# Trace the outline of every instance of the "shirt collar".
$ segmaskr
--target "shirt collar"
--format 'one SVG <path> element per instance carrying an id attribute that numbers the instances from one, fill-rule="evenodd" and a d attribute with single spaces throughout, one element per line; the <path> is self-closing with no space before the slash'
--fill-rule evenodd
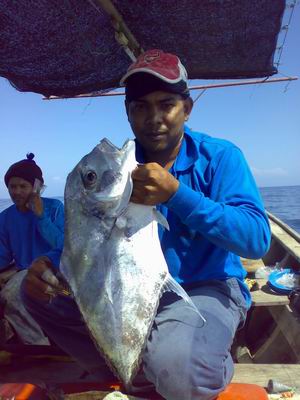
<path id="1" fill-rule="evenodd" d="M 182 140 L 180 149 L 175 161 L 173 167 L 175 171 L 182 171 L 186 170 L 194 164 L 198 158 L 198 152 L 196 146 L 192 137 L 191 136 L 191 130 L 184 124 L 184 136 Z M 136 148 L 136 159 L 138 163 L 145 163 L 145 160 L 142 148 L 135 138 Z"/>

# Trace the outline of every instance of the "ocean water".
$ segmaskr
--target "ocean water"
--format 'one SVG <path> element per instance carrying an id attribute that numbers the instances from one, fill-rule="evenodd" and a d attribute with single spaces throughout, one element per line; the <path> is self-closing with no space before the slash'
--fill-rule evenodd
<path id="1" fill-rule="evenodd" d="M 267 210 L 279 218 L 288 225 L 299 233 L 300 233 L 300 186 L 283 186 L 279 187 L 268 187 L 260 188 L 260 190 L 264 203 L 266 210 Z M 0 211 L 4 210 L 7 207 L 12 204 L 10 199 L 0 199 Z M 62 201 L 63 201 L 63 197 L 56 197 Z"/>
<path id="2" fill-rule="evenodd" d="M 260 188 L 266 210 L 267 210 L 276 216 L 300 234 L 300 186 L 282 186 L 280 187 L 270 187 Z"/>

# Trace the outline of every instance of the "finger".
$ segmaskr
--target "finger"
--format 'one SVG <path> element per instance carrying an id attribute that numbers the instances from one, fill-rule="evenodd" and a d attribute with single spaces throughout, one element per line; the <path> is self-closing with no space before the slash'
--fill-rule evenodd
<path id="1" fill-rule="evenodd" d="M 140 186 L 134 187 L 136 186 L 134 186 L 130 200 L 132 202 L 138 203 L 140 204 L 144 204 L 144 200 L 146 196 L 146 190 L 144 186 L 144 185 Z"/>
<path id="2" fill-rule="evenodd" d="M 33 288 L 43 293 L 44 293 L 49 285 L 49 284 L 45 282 L 38 276 L 37 275 L 28 273 L 26 278 L 26 282 L 28 286 L 28 287 Z"/>
<path id="3" fill-rule="evenodd" d="M 28 272 L 31 273 L 35 274 L 39 276 L 46 270 L 47 270 L 51 268 L 51 261 L 46 257 L 40 257 L 32 262 L 31 266 L 29 267 Z"/>
<path id="4" fill-rule="evenodd" d="M 42 281 L 34 275 L 27 275 L 24 282 L 25 284 L 25 291 L 29 297 L 31 297 L 35 299 L 45 301 L 49 301 L 49 292 L 48 285 Z"/>
<path id="5" fill-rule="evenodd" d="M 138 168 L 134 170 L 133 171 L 131 176 L 134 182 L 135 181 L 144 181 L 147 177 L 148 175 L 146 170 Z"/>
<path id="6" fill-rule="evenodd" d="M 58 287 L 59 285 L 59 281 L 55 275 L 50 268 L 47 268 L 41 275 L 41 279 L 45 282 L 46 282 L 55 287 Z"/>
<path id="7" fill-rule="evenodd" d="M 151 171 L 154 171 L 158 169 L 162 169 L 162 168 L 159 164 L 155 163 L 146 163 L 148 164 L 138 165 L 138 167 L 132 171 L 132 179 L 140 180 L 144 180 L 148 178 Z"/>

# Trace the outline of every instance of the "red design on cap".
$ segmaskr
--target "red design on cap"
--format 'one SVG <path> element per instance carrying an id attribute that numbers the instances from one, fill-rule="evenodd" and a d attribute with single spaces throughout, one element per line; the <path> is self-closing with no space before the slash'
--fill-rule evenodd
<path id="1" fill-rule="evenodd" d="M 177 56 L 169 53 L 165 53 L 161 50 L 157 49 L 153 49 L 147 51 L 139 56 L 135 62 L 130 65 L 127 72 L 121 80 L 121 85 L 125 82 L 127 78 L 135 73 L 142 72 L 151 74 L 155 76 L 160 79 L 169 83 L 176 83 L 182 80 L 187 81 L 187 75 L 185 69 Z"/>
<path id="2" fill-rule="evenodd" d="M 160 58 L 160 55 L 161 51 L 157 50 L 151 50 L 153 51 L 146 52 L 143 56 L 144 60 L 146 63 L 150 63 L 154 61 L 159 58 Z"/>

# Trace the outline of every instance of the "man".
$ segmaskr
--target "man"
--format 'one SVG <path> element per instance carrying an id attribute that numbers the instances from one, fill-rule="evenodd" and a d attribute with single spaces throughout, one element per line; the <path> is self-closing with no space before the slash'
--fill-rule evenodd
<path id="1" fill-rule="evenodd" d="M 23 343 L 28 344 L 50 344 L 38 325 L 26 311 L 21 301 L 19 291 L 21 282 L 29 267 L 35 259 L 43 256 L 45 261 L 59 265 L 59 256 L 63 247 L 64 214 L 63 205 L 59 200 L 39 197 L 44 182 L 41 169 L 33 160 L 34 156 L 31 152 L 27 158 L 11 165 L 5 175 L 4 180 L 14 204 L 0 214 L 0 303 L 4 313 L 4 321 L 8 321 Z"/>
<path id="2" fill-rule="evenodd" d="M 177 56 L 157 50 L 150 50 L 141 55 L 120 82 L 126 86 L 126 108 L 128 119 L 136 139 L 136 155 L 139 165 L 132 175 L 134 185 L 131 201 L 149 205 L 156 205 L 168 220 L 170 231 L 159 228 L 162 248 L 171 274 L 184 287 L 208 323 L 200 326 L 197 313 L 187 313 L 182 300 L 170 292 L 163 295 L 146 348 L 142 357 L 142 364 L 144 376 L 164 398 L 172 400 L 214 399 L 229 383 L 233 375 L 233 364 L 230 354 L 230 348 L 237 328 L 243 325 L 251 301 L 249 292 L 243 281 L 245 275 L 239 257 L 260 258 L 268 249 L 270 241 L 270 229 L 257 187 L 241 151 L 231 143 L 191 131 L 185 124 L 192 110 L 193 102 L 189 95 L 186 71 Z M 32 269 L 24 284 L 24 299 L 29 310 L 57 344 L 76 358 L 86 368 L 104 379 L 110 376 L 87 334 L 84 325 L 78 323 L 80 316 L 72 301 L 58 297 L 53 300 L 45 315 L 45 307 L 42 302 L 42 289 L 39 299 L 32 295 L 35 283 L 30 278 L 30 273 L 37 278 L 45 267 L 40 266 L 39 271 Z"/>

